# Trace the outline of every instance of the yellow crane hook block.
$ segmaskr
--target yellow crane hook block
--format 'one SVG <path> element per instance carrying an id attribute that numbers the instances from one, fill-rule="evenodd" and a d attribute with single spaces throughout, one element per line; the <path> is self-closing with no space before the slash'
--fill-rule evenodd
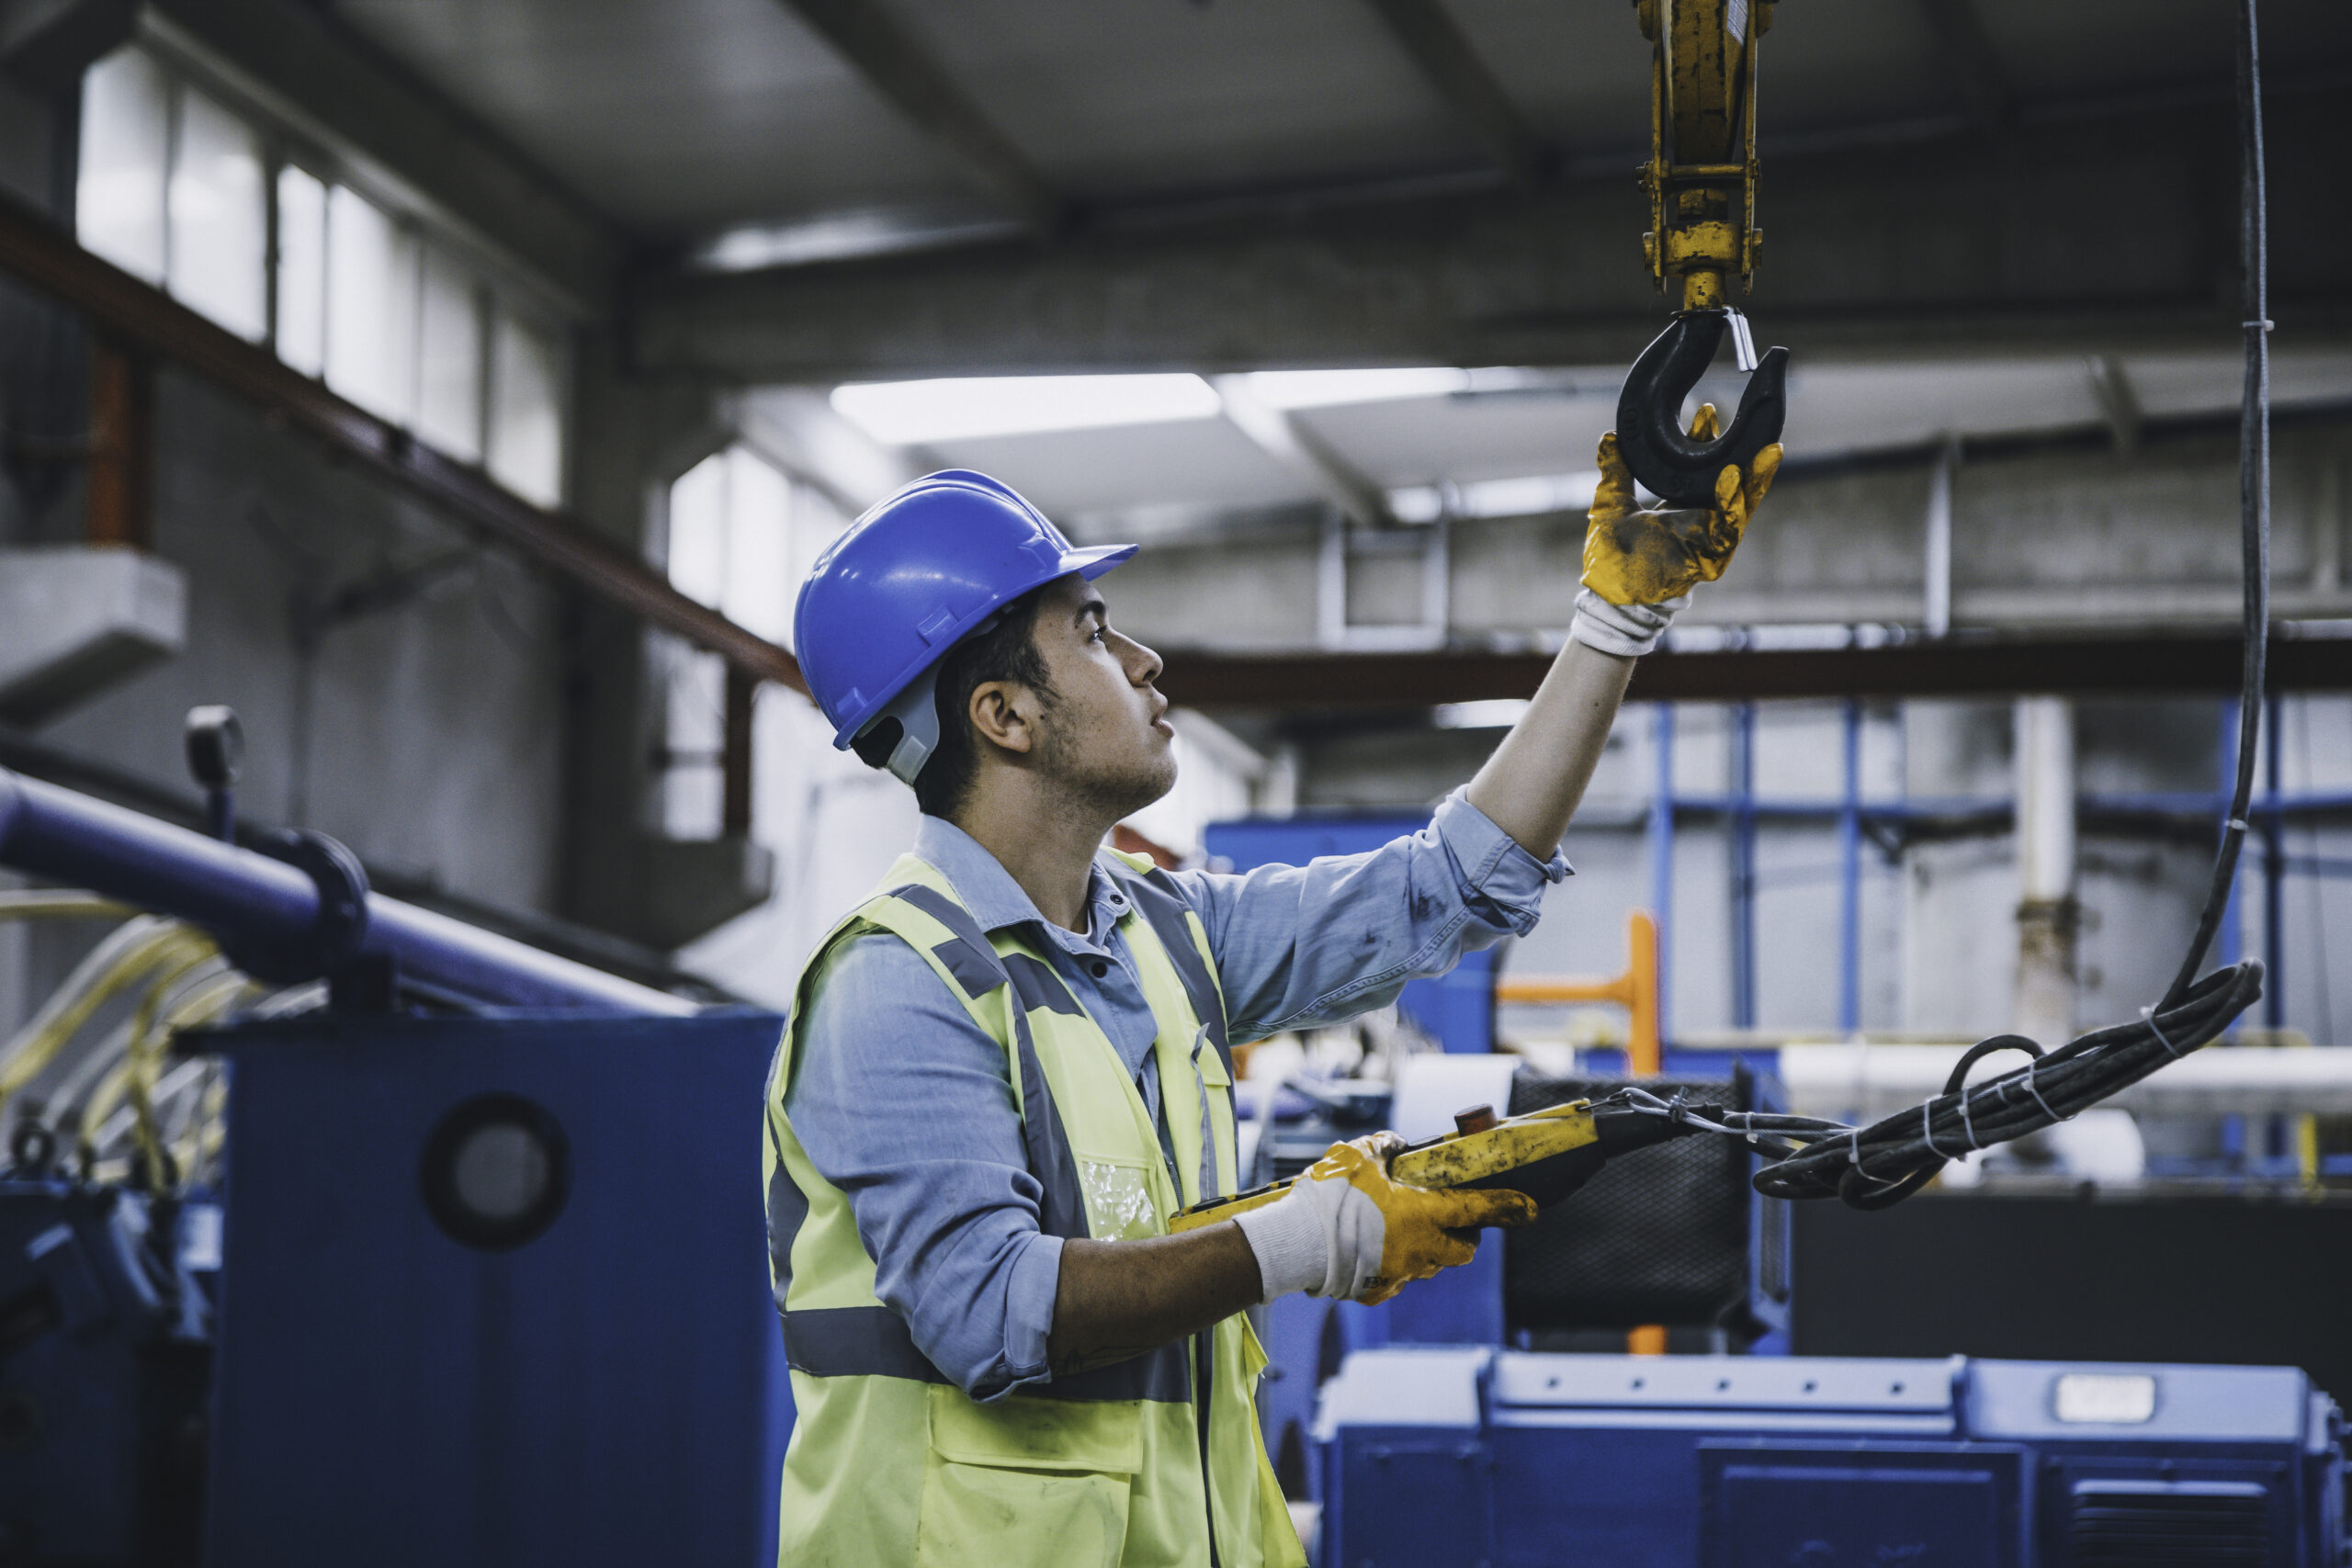
<path id="1" fill-rule="evenodd" d="M 1653 45 L 1652 155 L 1639 175 L 1651 204 L 1651 227 L 1643 245 L 1655 287 L 1663 291 L 1670 279 L 1680 279 L 1683 310 L 1719 310 L 1727 303 L 1725 276 L 1736 272 L 1747 288 L 1761 260 L 1762 232 L 1756 223 L 1758 162 L 1755 144 L 1758 40 L 1772 24 L 1773 0 L 1636 0 L 1641 28 Z"/>

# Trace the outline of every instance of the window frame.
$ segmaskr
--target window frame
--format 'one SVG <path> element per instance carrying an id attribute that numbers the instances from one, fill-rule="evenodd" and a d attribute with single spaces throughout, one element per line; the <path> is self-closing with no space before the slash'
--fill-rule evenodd
<path id="1" fill-rule="evenodd" d="M 142 13 L 139 30 L 120 50 L 139 52 L 163 80 L 165 132 L 159 187 L 162 268 L 154 287 L 198 314 L 206 313 L 170 288 L 173 252 L 170 199 L 185 96 L 193 90 L 253 132 L 261 160 L 263 333 L 254 341 L 225 323 L 215 323 L 267 352 L 285 367 L 351 400 L 329 379 L 334 268 L 322 255 L 319 367 L 313 371 L 287 358 L 281 346 L 285 237 L 280 186 L 281 172 L 291 167 L 321 184 L 328 208 L 338 186 L 377 209 L 416 252 L 416 264 L 402 283 L 409 299 L 404 406 L 398 414 L 366 412 L 529 505 L 560 510 L 571 497 L 578 448 L 574 427 L 580 312 L 545 283 L 401 181 L 338 146 L 322 128 L 312 127 L 152 13 Z M 551 494 L 531 495 L 499 478 L 489 463 L 497 443 L 494 352 L 503 320 L 553 349 L 551 412 L 558 438 Z M 469 457 L 423 434 L 424 307 L 427 254 L 468 278 L 475 348 L 475 452 Z"/>

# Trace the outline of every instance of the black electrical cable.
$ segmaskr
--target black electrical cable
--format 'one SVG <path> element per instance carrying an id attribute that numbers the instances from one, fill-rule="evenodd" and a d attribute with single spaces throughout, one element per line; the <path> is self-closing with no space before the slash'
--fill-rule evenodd
<path id="1" fill-rule="evenodd" d="M 1941 1095 L 1863 1128 L 1810 1117 L 1693 1109 L 1634 1088 L 1607 1101 L 1696 1129 L 1743 1138 L 1774 1159 L 1753 1178 L 1758 1191 L 1783 1199 L 1838 1198 L 1858 1210 L 1883 1209 L 1917 1192 L 1953 1158 L 2039 1131 L 2070 1118 L 2213 1040 L 2262 994 L 2263 965 L 2249 959 L 2198 977 L 2226 908 L 2245 835 L 2262 721 L 2267 642 L 2270 465 L 2267 203 L 2256 0 L 2241 0 L 2236 73 L 2242 149 L 2241 235 L 2245 361 L 2241 424 L 2241 514 L 2244 647 L 2235 780 L 2208 891 L 2188 951 L 2163 999 L 2135 1021 L 2103 1028 L 2047 1053 L 2023 1035 L 2000 1035 L 1978 1043 L 1956 1065 Z M 2031 1064 L 1969 1089 L 1967 1070 L 1985 1055 L 2010 1049 L 2028 1054 Z"/>

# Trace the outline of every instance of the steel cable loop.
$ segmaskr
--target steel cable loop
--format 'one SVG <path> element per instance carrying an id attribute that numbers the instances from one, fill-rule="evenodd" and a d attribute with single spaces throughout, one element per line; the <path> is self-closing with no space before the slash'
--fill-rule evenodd
<path id="1" fill-rule="evenodd" d="M 2267 203 L 2256 0 L 2240 0 L 2236 77 L 2242 153 L 2241 243 L 2245 363 L 2241 414 L 2242 666 L 2234 779 L 2206 897 L 2182 964 L 2160 1003 L 2142 1010 L 2139 1021 L 2095 1031 L 2048 1053 L 2019 1035 L 1996 1036 L 1966 1052 L 1940 1095 L 1920 1105 L 1916 1132 L 1908 1108 L 1865 1128 L 1829 1123 L 1812 1129 L 1786 1128 L 1803 1145 L 1756 1173 L 1752 1184 L 1766 1195 L 1788 1199 L 1838 1198 L 1858 1209 L 1884 1208 L 1919 1190 L 1948 1163 L 1938 1138 L 1961 1133 L 1973 1148 L 2010 1141 L 2068 1119 L 2215 1039 L 2262 993 L 2264 966 L 2250 959 L 2198 977 L 2223 915 L 2246 834 L 2267 682 L 2269 587 L 2270 464 Z M 1982 1055 L 2007 1047 L 2027 1051 L 2034 1061 L 1980 1088 L 1977 1103 L 1996 1100 L 1980 1124 L 1973 1114 L 1964 1073 Z M 2013 1087 L 2025 1089 L 2030 1109 L 2011 1098 Z"/>
<path id="2" fill-rule="evenodd" d="M 1802 1148 L 1757 1172 L 1753 1184 L 1767 1195 L 1790 1199 L 1838 1197 L 1857 1207 L 1883 1208 L 1923 1186 L 1951 1158 L 1947 1147 L 1970 1139 L 1973 1147 L 1987 1147 L 2042 1130 L 2105 1100 L 2214 1038 L 2261 993 L 2262 965 L 2250 960 L 2202 977 L 2179 1005 L 2143 1020 L 2097 1031 L 1984 1085 L 1959 1087 L 1867 1126 L 1831 1125 L 1819 1130 Z M 2012 1084 L 2026 1087 L 2032 1100 L 2014 1100 L 2007 1091 Z M 1951 1081 L 1961 1081 L 1971 1060 L 1963 1058 Z M 1998 1048 L 2023 1048 L 2003 1041 Z"/>

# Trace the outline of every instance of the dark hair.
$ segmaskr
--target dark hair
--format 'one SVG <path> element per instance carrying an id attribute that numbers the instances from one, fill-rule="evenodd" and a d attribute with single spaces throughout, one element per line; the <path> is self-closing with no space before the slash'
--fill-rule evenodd
<path id="1" fill-rule="evenodd" d="M 913 785 L 921 810 L 927 815 L 951 818 L 965 802 L 978 772 L 979 738 L 968 716 L 970 698 L 978 686 L 992 682 L 1012 682 L 1027 686 L 1047 704 L 1054 698 L 1046 663 L 1035 645 L 1034 633 L 1044 586 L 1012 601 L 995 626 L 954 646 L 940 662 L 934 699 L 940 729 L 940 745 L 919 773 Z"/>

